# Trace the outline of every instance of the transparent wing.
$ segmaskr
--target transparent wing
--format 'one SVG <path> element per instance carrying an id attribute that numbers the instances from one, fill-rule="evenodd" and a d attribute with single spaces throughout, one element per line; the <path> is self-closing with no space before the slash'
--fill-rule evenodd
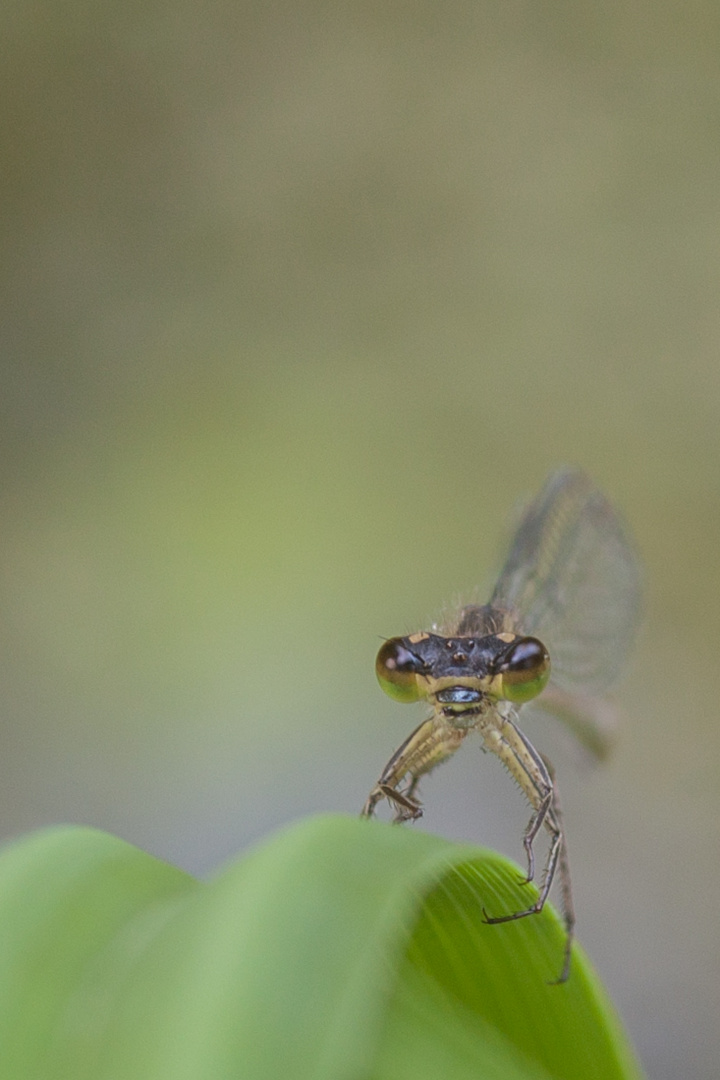
<path id="1" fill-rule="evenodd" d="M 637 626 L 640 600 L 640 574 L 638 560 L 623 523 L 605 497 L 580 470 L 566 469 L 553 473 L 538 497 L 528 508 L 522 520 L 491 599 L 492 607 L 508 611 L 521 632 L 538 636 L 548 648 L 552 665 L 551 685 L 575 694 L 596 695 L 611 687 L 620 674 Z"/>

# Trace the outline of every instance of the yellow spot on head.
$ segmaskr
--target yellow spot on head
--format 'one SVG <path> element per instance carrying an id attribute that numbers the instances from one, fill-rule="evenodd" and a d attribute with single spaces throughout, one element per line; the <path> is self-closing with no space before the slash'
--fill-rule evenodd
<path id="1" fill-rule="evenodd" d="M 516 639 L 517 635 L 508 632 L 504 632 L 496 635 L 498 639 L 505 643 L 509 643 Z"/>
<path id="2" fill-rule="evenodd" d="M 426 632 L 419 632 L 409 636 L 407 640 L 412 644 L 416 644 L 429 638 L 431 636 Z"/>

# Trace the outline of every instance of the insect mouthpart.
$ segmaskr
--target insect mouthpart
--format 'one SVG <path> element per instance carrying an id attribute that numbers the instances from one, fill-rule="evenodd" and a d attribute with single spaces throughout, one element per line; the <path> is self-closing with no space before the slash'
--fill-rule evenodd
<path id="1" fill-rule="evenodd" d="M 439 691 L 435 696 L 437 701 L 444 704 L 470 705 L 479 703 L 482 699 L 483 695 L 479 690 L 469 688 L 462 686 L 452 686 Z"/>

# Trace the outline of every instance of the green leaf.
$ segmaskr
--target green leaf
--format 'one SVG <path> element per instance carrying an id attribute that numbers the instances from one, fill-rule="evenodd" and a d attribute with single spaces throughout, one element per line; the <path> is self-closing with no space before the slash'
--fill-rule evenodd
<path id="1" fill-rule="evenodd" d="M 51 830 L 15 844 L 0 856 L 0 1050 L 6 1080 L 266 1080 L 418 1080 L 444 1078 L 629 1080 L 641 1076 L 615 1015 L 580 949 L 575 950 L 568 984 L 548 986 L 562 963 L 563 931 L 554 912 L 495 927 L 484 924 L 480 908 L 501 912 L 522 906 L 531 888 L 518 885 L 520 870 L 494 854 L 414 831 L 338 816 L 311 819 L 288 828 L 204 885 L 112 837 L 82 829 Z"/>
<path id="2" fill-rule="evenodd" d="M 95 1052 L 126 969 L 180 899 L 199 885 L 192 878 L 111 836 L 91 829 L 65 828 L 41 832 L 8 847 L 0 858 L 0 1059 L 3 1063 L 0 1074 L 8 1080 L 73 1076 L 77 1080 L 92 1076 Z"/>

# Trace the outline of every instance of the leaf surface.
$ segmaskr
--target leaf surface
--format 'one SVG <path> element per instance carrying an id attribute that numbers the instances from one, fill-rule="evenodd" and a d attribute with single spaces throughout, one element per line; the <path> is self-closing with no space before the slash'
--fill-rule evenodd
<path id="1" fill-rule="evenodd" d="M 561 986 L 548 985 L 562 964 L 563 930 L 554 911 L 496 927 L 483 923 L 482 907 L 496 913 L 524 907 L 533 888 L 519 886 L 519 868 L 495 854 L 416 831 L 340 816 L 308 819 L 285 829 L 204 884 L 111 836 L 85 829 L 50 830 L 15 843 L 0 856 L 0 1044 L 6 1080 L 278 1080 L 419 1080 L 487 1078 L 494 1080 L 636 1080 L 641 1074 L 613 1010 L 581 950 L 575 948 L 570 982 Z"/>

